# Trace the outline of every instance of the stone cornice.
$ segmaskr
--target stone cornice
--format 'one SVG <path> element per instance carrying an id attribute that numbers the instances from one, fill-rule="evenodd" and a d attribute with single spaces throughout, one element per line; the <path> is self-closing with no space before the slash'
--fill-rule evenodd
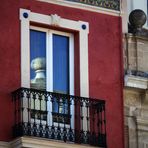
<path id="1" fill-rule="evenodd" d="M 89 11 L 100 13 L 111 15 L 115 16 L 119 16 L 121 15 L 121 11 L 118 11 L 104 8 L 97 6 L 89 5 L 81 3 L 68 1 L 66 0 L 38 0 L 36 1 L 44 2 L 48 3 L 55 4 L 63 6 L 67 6 L 68 7 L 80 9 L 84 10 Z"/>
<path id="2" fill-rule="evenodd" d="M 125 84 L 124 82 L 125 87 L 129 87 L 141 89 L 146 89 L 144 90 L 148 89 L 148 79 L 146 78 L 136 76 L 130 75 L 125 75 L 124 80 Z"/>
<path id="3" fill-rule="evenodd" d="M 60 141 L 52 140 L 41 138 L 25 137 L 21 137 L 19 138 L 18 138 L 12 141 L 8 142 L 0 141 L 0 148 L 20 148 L 24 147 L 28 148 L 26 147 L 31 148 L 88 148 L 86 147 L 91 148 L 96 148 L 92 146 L 81 145 L 72 143 L 67 143 Z"/>
<path id="4" fill-rule="evenodd" d="M 80 0 L 67 0 L 65 1 L 69 1 L 81 3 L 83 4 L 95 6 L 99 7 L 103 7 L 104 8 L 113 10 L 118 11 L 120 10 L 120 0 L 86 0 L 88 1 Z"/>
<path id="5" fill-rule="evenodd" d="M 144 40 L 148 41 L 148 37 L 135 35 L 131 33 L 126 33 L 125 36 L 127 39 L 133 39 L 131 38 L 135 39 Z"/>
<path id="6" fill-rule="evenodd" d="M 137 118 L 138 131 L 139 130 L 148 131 L 148 119 L 144 118 L 146 119 L 141 118 Z"/>

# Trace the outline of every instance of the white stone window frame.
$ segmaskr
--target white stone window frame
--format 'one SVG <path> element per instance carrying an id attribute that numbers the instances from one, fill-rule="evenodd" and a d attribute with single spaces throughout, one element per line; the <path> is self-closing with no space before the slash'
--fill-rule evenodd
<path id="1" fill-rule="evenodd" d="M 88 22 L 80 21 L 75 21 L 68 19 L 63 18 L 59 16 L 56 14 L 47 15 L 33 12 L 27 9 L 20 9 L 21 32 L 21 87 L 25 87 L 30 88 L 30 25 L 31 27 L 30 22 L 38 23 L 40 24 L 52 26 L 57 26 L 64 29 L 77 31 L 79 34 L 79 49 L 80 69 L 80 96 L 87 97 L 89 97 L 89 84 L 88 65 L 88 42 L 89 26 Z"/>

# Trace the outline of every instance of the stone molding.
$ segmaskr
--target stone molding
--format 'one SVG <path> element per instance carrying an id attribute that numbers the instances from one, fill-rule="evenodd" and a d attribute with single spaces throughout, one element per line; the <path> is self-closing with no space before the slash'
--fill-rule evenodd
<path id="1" fill-rule="evenodd" d="M 8 148 L 24 148 L 22 147 L 27 148 L 88 148 L 86 147 L 91 148 L 95 148 L 95 147 L 87 145 L 82 145 L 71 143 L 66 143 L 61 141 L 53 140 L 45 139 L 41 138 L 27 137 L 22 137 L 18 138 L 9 143 L 10 147 Z"/>
<path id="2" fill-rule="evenodd" d="M 10 144 L 11 143 L 7 142 L 0 141 L 0 148 L 10 148 Z"/>
<path id="3" fill-rule="evenodd" d="M 130 75 L 125 75 L 124 80 L 126 88 L 127 87 L 137 88 L 142 89 L 148 89 L 148 79 L 146 78 L 136 76 Z"/>
<path id="4" fill-rule="evenodd" d="M 138 131 L 139 130 L 147 131 L 148 133 L 148 119 L 142 118 L 137 118 Z"/>
<path id="5" fill-rule="evenodd" d="M 92 11 L 93 12 L 105 14 L 115 16 L 121 16 L 121 13 L 122 11 L 109 9 L 101 7 L 90 5 L 85 4 L 77 2 L 73 2 L 65 0 L 37 0 L 37 1 L 49 3 L 58 5 L 65 6 L 73 8 L 80 9 L 88 11 Z"/>
<path id="6" fill-rule="evenodd" d="M 135 35 L 131 33 L 125 33 L 125 38 L 129 39 L 130 40 L 135 39 L 139 40 L 143 40 L 148 41 L 148 37 Z"/>

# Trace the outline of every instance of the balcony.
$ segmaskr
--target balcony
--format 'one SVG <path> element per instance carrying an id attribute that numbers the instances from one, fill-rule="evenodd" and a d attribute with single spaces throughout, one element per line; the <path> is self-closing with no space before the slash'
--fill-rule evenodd
<path id="1" fill-rule="evenodd" d="M 120 0 L 65 0 L 68 1 L 75 2 L 84 4 L 88 5 L 92 5 L 93 6 L 105 8 L 117 11 L 120 11 Z"/>
<path id="2" fill-rule="evenodd" d="M 106 147 L 106 128 L 105 105 L 105 101 L 96 99 L 81 97 L 64 94 L 49 92 L 40 90 L 24 88 L 20 88 L 12 93 L 12 98 L 14 105 L 14 119 L 13 134 L 14 138 L 19 137 L 25 136 L 34 137 L 38 137 L 46 139 L 50 139 L 62 141 L 66 143 L 73 143 L 89 145 L 100 147 Z"/>

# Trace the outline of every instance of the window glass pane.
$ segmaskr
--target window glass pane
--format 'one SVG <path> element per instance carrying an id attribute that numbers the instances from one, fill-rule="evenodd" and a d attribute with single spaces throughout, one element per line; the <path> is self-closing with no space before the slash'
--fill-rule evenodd
<path id="1" fill-rule="evenodd" d="M 30 84 L 32 88 L 39 89 L 45 89 L 46 87 L 46 79 L 45 75 L 46 67 L 46 33 L 44 32 L 32 30 L 30 30 L 30 76 L 31 82 Z M 33 95 L 35 96 L 31 96 L 31 116 L 32 118 L 46 120 L 47 118 L 46 113 L 45 115 L 46 107 L 46 102 L 44 96 L 36 94 Z"/>
<path id="2" fill-rule="evenodd" d="M 46 33 L 44 32 L 32 30 L 30 30 L 30 64 L 31 66 L 30 71 L 31 87 L 39 88 L 41 89 L 45 89 L 46 83 L 45 84 L 46 79 L 45 78 L 46 62 Z"/>
<path id="3" fill-rule="evenodd" d="M 69 39 L 68 37 L 59 35 L 53 34 L 53 91 L 55 92 L 64 93 L 68 94 L 69 92 Z M 57 113 L 58 113 L 58 117 L 55 116 L 57 115 L 53 116 L 53 121 L 56 122 L 67 122 L 68 124 L 68 121 L 65 117 L 64 119 L 62 114 L 67 114 L 69 113 L 69 109 L 68 102 L 67 98 L 63 98 L 57 97 L 57 98 L 55 97 L 53 101 L 53 113 Z"/>
<path id="4" fill-rule="evenodd" d="M 54 33 L 53 38 L 53 91 L 58 92 L 65 93 L 69 93 L 69 38 L 65 36 L 55 35 Z"/>

